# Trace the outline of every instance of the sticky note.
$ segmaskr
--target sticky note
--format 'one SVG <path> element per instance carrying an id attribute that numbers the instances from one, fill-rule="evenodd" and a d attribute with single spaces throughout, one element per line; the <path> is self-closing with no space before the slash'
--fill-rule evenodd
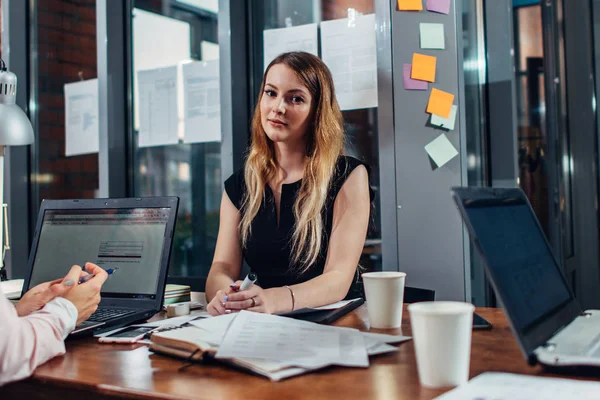
<path id="1" fill-rule="evenodd" d="M 431 125 L 439 126 L 439 127 L 450 130 L 454 130 L 458 106 L 452 105 L 451 113 L 449 118 L 444 118 L 434 114 L 431 115 L 431 119 L 430 121 Z"/>
<path id="2" fill-rule="evenodd" d="M 427 0 L 427 2 L 426 6 L 428 11 L 436 12 L 438 13 L 449 14 L 451 5 L 451 0 Z"/>
<path id="3" fill-rule="evenodd" d="M 410 77 L 412 68 L 411 64 L 403 64 L 403 81 L 405 90 L 428 90 L 428 83 L 425 81 L 415 80 Z"/>
<path id="4" fill-rule="evenodd" d="M 398 0 L 398 9 L 401 11 L 419 11 L 423 10 L 422 0 Z"/>
<path id="5" fill-rule="evenodd" d="M 437 58 L 433 56 L 422 55 L 423 54 L 414 53 L 413 56 L 412 63 L 411 78 L 414 79 L 426 81 L 431 82 L 435 82 L 436 67 Z"/>
<path id="6" fill-rule="evenodd" d="M 420 44 L 422 49 L 445 49 L 444 30 L 444 25 L 437 23 L 420 23 Z"/>
<path id="7" fill-rule="evenodd" d="M 445 134 L 444 133 L 425 146 L 425 150 L 437 166 L 440 167 L 444 165 L 459 154 L 456 149 L 448 139 Z"/>
<path id="8" fill-rule="evenodd" d="M 427 113 L 434 114 L 444 118 L 449 118 L 451 113 L 454 96 L 453 94 L 449 93 L 433 88 L 430 95 L 429 100 L 427 107 Z"/>

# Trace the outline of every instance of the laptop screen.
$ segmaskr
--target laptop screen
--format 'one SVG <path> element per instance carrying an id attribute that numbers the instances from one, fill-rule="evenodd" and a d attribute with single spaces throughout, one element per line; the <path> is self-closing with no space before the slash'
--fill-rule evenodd
<path id="1" fill-rule="evenodd" d="M 523 332 L 550 313 L 573 299 L 547 243 L 527 203 L 515 198 L 511 204 L 501 204 L 497 201 L 476 201 L 463 203 L 471 225 L 494 279 L 497 290 L 502 294 L 504 305 L 510 315 L 517 330 Z"/>
<path id="2" fill-rule="evenodd" d="M 33 265 L 29 287 L 64 276 L 73 264 L 82 265 L 87 261 L 95 263 L 105 269 L 115 270 L 102 287 L 102 297 L 143 298 L 152 299 L 156 297 L 161 265 L 164 238 L 170 212 L 170 208 L 134 208 L 111 209 L 45 210 Z"/>

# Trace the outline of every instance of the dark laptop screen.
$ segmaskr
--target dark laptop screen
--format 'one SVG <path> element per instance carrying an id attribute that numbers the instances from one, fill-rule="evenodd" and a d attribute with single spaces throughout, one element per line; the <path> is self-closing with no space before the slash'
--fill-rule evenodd
<path id="1" fill-rule="evenodd" d="M 464 205 L 470 222 L 494 279 L 497 289 L 502 295 L 505 307 L 512 317 L 516 329 L 520 331 L 526 330 L 544 316 L 571 300 L 570 292 L 531 211 L 528 205 L 523 202 L 507 205 L 501 205 L 496 202 L 465 202 Z"/>
<path id="2" fill-rule="evenodd" d="M 159 277 L 165 232 L 170 212 L 170 208 L 130 208 L 128 209 L 46 210 L 45 212 L 33 265 L 29 287 L 63 276 L 73 264 L 81 265 L 87 261 L 93 262 L 105 269 L 114 269 L 113 273 L 102 287 L 102 296 L 115 297 L 155 298 Z"/>

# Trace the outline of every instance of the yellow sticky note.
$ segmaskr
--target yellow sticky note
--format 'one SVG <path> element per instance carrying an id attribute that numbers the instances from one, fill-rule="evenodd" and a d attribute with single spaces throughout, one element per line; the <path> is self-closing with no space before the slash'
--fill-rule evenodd
<path id="1" fill-rule="evenodd" d="M 411 78 L 413 79 L 431 82 L 435 82 L 436 68 L 437 59 L 435 56 L 431 56 L 415 53 L 413 54 L 412 65 Z"/>
<path id="2" fill-rule="evenodd" d="M 437 89 L 433 88 L 430 95 L 428 104 L 426 112 L 445 118 L 449 118 L 451 114 L 454 97 L 454 95 Z"/>
<path id="3" fill-rule="evenodd" d="M 401 11 L 419 11 L 423 10 L 422 0 L 398 0 L 398 9 Z"/>

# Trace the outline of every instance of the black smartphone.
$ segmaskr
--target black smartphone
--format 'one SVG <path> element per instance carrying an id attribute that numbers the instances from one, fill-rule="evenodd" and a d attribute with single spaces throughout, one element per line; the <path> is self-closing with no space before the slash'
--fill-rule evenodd
<path id="1" fill-rule="evenodd" d="M 479 315 L 475 313 L 473 315 L 473 329 L 484 330 L 492 329 L 492 324 L 488 321 Z"/>

